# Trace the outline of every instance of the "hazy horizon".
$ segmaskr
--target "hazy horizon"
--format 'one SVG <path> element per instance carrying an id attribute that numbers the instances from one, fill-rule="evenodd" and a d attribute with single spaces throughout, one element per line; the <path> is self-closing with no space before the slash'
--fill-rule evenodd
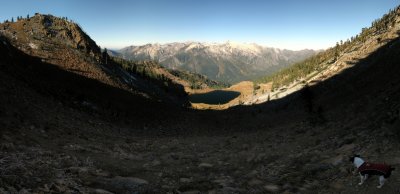
<path id="1" fill-rule="evenodd" d="M 177 43 L 185 43 L 187 44 L 192 43 L 211 44 L 225 44 L 229 42 L 236 44 L 250 45 L 253 44 L 267 48 L 274 48 L 282 50 L 291 50 L 295 51 L 306 50 L 326 50 L 324 49 L 310 49 L 306 48 L 300 49 L 291 49 L 274 47 L 267 45 L 263 45 L 258 43 L 252 42 L 238 42 L 229 40 L 217 42 L 213 41 L 211 42 L 210 40 L 209 42 L 205 41 L 196 41 L 191 40 L 187 41 L 183 41 L 177 42 L 179 41 L 169 42 L 161 42 L 163 43 L 157 42 L 150 42 L 142 44 L 134 44 L 122 47 L 115 47 L 117 48 L 109 47 L 104 47 L 110 50 L 118 50 L 132 46 L 141 47 L 139 46 L 144 46 L 149 44 L 154 45 L 158 44 L 161 45 L 165 45 Z"/>
<path id="2" fill-rule="evenodd" d="M 305 1 L 285 0 L 276 2 L 252 1 L 233 2 L 229 1 L 212 1 L 190 2 L 181 0 L 163 1 L 152 0 L 144 1 L 130 1 L 126 0 L 112 1 L 85 1 L 18 0 L 5 3 L 7 5 L 0 7 L 0 21 L 36 13 L 50 14 L 61 17 L 65 16 L 80 24 L 83 28 L 102 48 L 119 49 L 133 45 L 143 45 L 151 43 L 163 44 L 177 42 L 192 42 L 223 43 L 230 41 L 241 43 L 254 43 L 262 46 L 283 49 L 295 50 L 312 49 L 316 50 L 328 48 L 334 46 L 336 42 L 347 39 L 359 33 L 361 28 L 370 26 L 371 22 L 380 17 L 399 3 L 395 0 L 382 1 L 376 0 L 358 0 L 350 2 L 342 0 L 333 2 L 327 2 L 312 0 Z"/>

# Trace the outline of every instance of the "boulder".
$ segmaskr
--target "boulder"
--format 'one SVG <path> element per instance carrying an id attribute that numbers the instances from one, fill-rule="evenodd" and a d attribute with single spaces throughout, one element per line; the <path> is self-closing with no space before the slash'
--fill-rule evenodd
<path id="1" fill-rule="evenodd" d="M 255 179 L 255 178 L 251 180 L 248 182 L 248 185 L 253 186 L 264 184 L 262 183 L 264 182 L 258 179 Z"/>
<path id="2" fill-rule="evenodd" d="M 203 168 L 211 168 L 214 166 L 212 164 L 208 163 L 200 163 L 198 167 Z"/>
<path id="3" fill-rule="evenodd" d="M 264 186 L 264 189 L 269 192 L 274 193 L 278 192 L 280 189 L 281 188 L 277 185 L 273 184 L 268 184 Z"/>
<path id="4" fill-rule="evenodd" d="M 350 154 L 356 147 L 356 145 L 352 143 L 353 144 L 346 144 L 342 146 L 338 149 L 335 151 L 338 153 L 346 154 Z"/>
<path id="5" fill-rule="evenodd" d="M 125 177 L 117 176 L 113 178 L 100 178 L 95 181 L 95 185 L 107 190 L 110 191 L 117 193 L 128 193 L 136 191 L 140 191 L 142 187 L 148 184 L 148 181 L 145 180 L 140 178 L 132 177 Z"/>
<path id="6" fill-rule="evenodd" d="M 339 182 L 334 182 L 330 184 L 330 187 L 336 190 L 342 190 L 344 187 L 343 183 Z"/>
<path id="7" fill-rule="evenodd" d="M 331 163 L 334 167 L 335 166 L 339 165 L 343 163 L 345 157 L 343 155 L 339 155 L 337 156 L 336 156 L 330 159 L 330 165 Z"/>
<path id="8" fill-rule="evenodd" d="M 113 194 L 113 193 L 106 190 L 100 189 L 94 189 L 92 192 L 92 194 Z"/>
<path id="9" fill-rule="evenodd" d="M 201 194 L 201 192 L 197 190 L 193 190 L 189 191 L 181 192 L 181 194 Z"/>
<path id="10" fill-rule="evenodd" d="M 180 182 L 183 183 L 189 183 L 193 181 L 189 178 L 180 178 Z"/>

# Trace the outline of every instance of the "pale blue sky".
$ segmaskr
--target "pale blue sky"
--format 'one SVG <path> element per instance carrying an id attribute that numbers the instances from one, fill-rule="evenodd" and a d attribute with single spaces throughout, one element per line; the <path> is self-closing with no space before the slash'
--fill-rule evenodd
<path id="1" fill-rule="evenodd" d="M 337 41 L 346 39 L 360 32 L 361 28 L 370 26 L 371 22 L 398 5 L 399 0 L 337 0 L 333 1 L 313 0 L 224 0 L 105 0 L 2 0 L 0 8 L 0 22 L 13 17 L 31 15 L 37 12 L 59 16 L 66 16 L 79 23 L 90 36 L 102 47 L 119 48 L 131 45 L 140 45 L 148 43 L 161 43 L 190 41 L 213 42 L 221 42 L 230 41 L 246 43 L 256 43 L 266 46 L 293 49 L 324 49 L 334 45 Z"/>

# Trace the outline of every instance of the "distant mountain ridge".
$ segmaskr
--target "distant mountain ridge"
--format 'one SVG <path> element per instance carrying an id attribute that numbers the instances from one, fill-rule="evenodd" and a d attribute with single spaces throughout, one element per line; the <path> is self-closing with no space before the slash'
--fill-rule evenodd
<path id="1" fill-rule="evenodd" d="M 211 79 L 231 83 L 247 80 L 251 80 L 263 75 L 267 75 L 275 72 L 294 63 L 305 59 L 317 53 L 319 51 L 311 50 L 292 51 L 290 50 L 266 47 L 255 44 L 246 44 L 231 42 L 229 41 L 221 44 L 217 43 L 187 42 L 183 43 L 153 44 L 148 44 L 140 46 L 129 46 L 118 51 L 119 55 L 126 59 L 135 60 L 153 60 L 168 68 L 190 71 L 204 75 Z"/>

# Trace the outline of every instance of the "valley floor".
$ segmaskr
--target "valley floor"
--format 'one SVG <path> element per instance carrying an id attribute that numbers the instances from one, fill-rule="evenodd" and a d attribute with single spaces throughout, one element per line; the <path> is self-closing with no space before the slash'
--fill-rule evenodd
<path id="1" fill-rule="evenodd" d="M 161 137 L 136 136 L 127 130 L 91 120 L 79 128 L 71 124 L 68 130 L 55 129 L 54 131 L 38 126 L 16 129 L 20 132 L 14 135 L 12 131 L 3 131 L 1 138 L 0 166 L 1 170 L 0 193 L 210 193 L 365 193 L 400 193 L 400 176 L 396 171 L 382 189 L 377 189 L 378 179 L 374 177 L 370 179 L 363 186 L 358 186 L 359 178 L 352 164 L 348 162 L 348 157 L 354 153 L 361 153 L 367 160 L 387 162 L 397 167 L 400 163 L 400 146 L 392 129 L 392 125 L 373 126 L 360 123 L 353 123 L 346 125 L 330 122 L 320 126 L 311 126 L 307 123 L 289 124 L 278 127 L 246 133 L 238 132 L 223 136 L 210 134 L 206 135 Z M 64 134 L 60 131 L 70 131 Z"/>

